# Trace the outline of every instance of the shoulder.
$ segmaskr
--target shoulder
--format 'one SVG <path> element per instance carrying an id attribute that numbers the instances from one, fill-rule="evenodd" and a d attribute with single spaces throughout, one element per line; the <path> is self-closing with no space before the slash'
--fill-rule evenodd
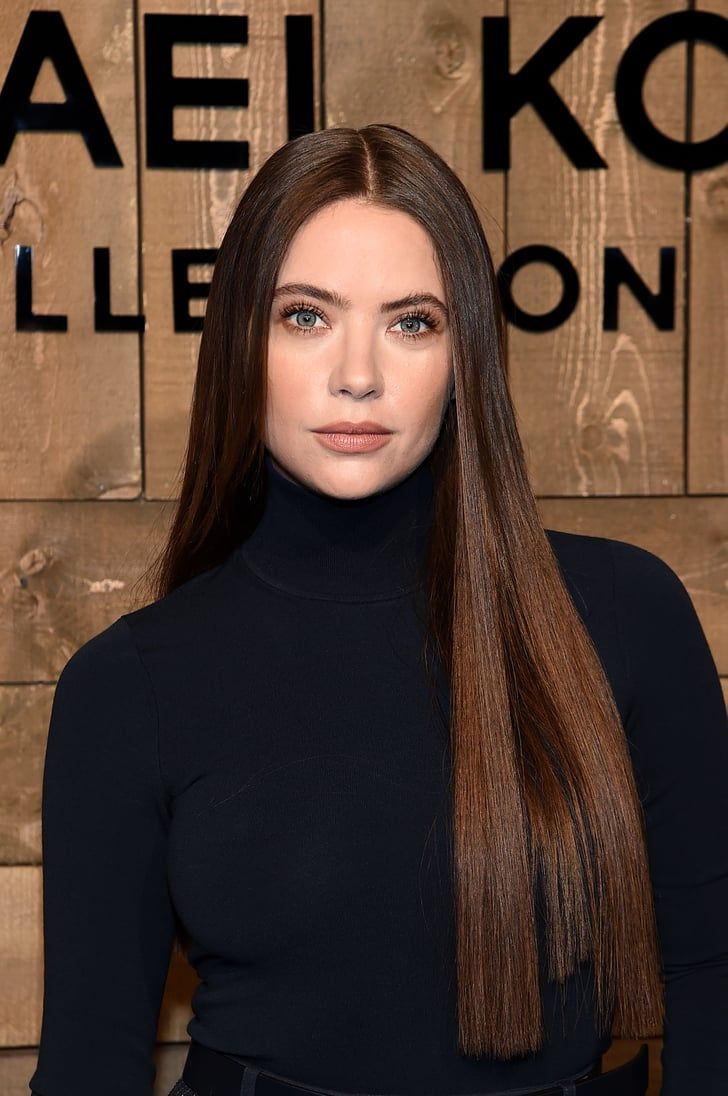
<path id="1" fill-rule="evenodd" d="M 58 686 L 77 682 L 89 686 L 93 685 L 101 674 L 105 677 L 116 675 L 123 679 L 128 679 L 135 672 L 138 658 L 129 627 L 122 615 L 82 643 L 69 658 L 63 667 L 58 679 Z"/>
<path id="2" fill-rule="evenodd" d="M 593 636 L 597 637 L 611 667 L 625 714 L 635 734 L 644 734 L 646 725 L 659 724 L 667 734 L 669 726 L 699 722 L 701 709 L 710 711 L 703 724 L 721 725 L 725 710 L 720 682 L 712 651 L 688 589 L 677 571 L 659 555 L 629 541 L 546 530 L 570 586 L 578 590 L 577 609 L 584 600 L 588 608 L 582 610 Z"/>
<path id="3" fill-rule="evenodd" d="M 99 789 L 119 788 L 126 781 L 138 791 L 150 790 L 155 799 L 161 795 L 156 756 L 158 723 L 156 703 L 147 673 L 139 657 L 128 626 L 122 616 L 80 645 L 61 670 L 54 692 L 46 743 L 44 778 L 45 803 L 57 795 L 59 804 L 65 803 L 69 788 L 80 795 L 82 789 L 88 803 L 95 801 Z"/>
<path id="4" fill-rule="evenodd" d="M 680 576 L 662 557 L 632 542 L 612 538 L 545 529 L 559 564 L 566 577 L 574 579 L 587 599 L 608 601 L 624 625 L 655 629 L 671 622 L 678 625 L 694 615 L 692 600 Z"/>
<path id="5" fill-rule="evenodd" d="M 547 534 L 568 586 L 575 597 L 576 606 L 596 629 L 605 621 L 625 674 L 632 679 L 646 668 L 657 666 L 677 640 L 682 650 L 699 648 L 699 654 L 705 655 L 705 639 L 687 588 L 675 570 L 659 555 L 634 543 L 613 538 L 578 534 L 547 529 Z"/>
<path id="6" fill-rule="evenodd" d="M 575 580 L 593 603 L 598 599 L 607 604 L 613 622 L 617 653 L 632 694 L 652 692 L 668 696 L 683 685 L 686 696 L 690 686 L 707 690 L 711 698 L 720 688 L 716 665 L 701 622 L 687 586 L 676 570 L 659 555 L 631 542 L 601 537 L 589 537 L 547 530 L 557 555 L 573 573 Z"/>
<path id="7" fill-rule="evenodd" d="M 177 650 L 185 644 L 197 645 L 207 633 L 213 634 L 220 625 L 233 600 L 237 601 L 235 566 L 231 555 L 223 562 L 194 576 L 167 594 L 140 607 L 127 611 L 121 618 L 143 658 L 146 651 L 160 650 L 170 645 Z"/>
<path id="8" fill-rule="evenodd" d="M 672 607 L 684 605 L 690 598 L 682 581 L 674 569 L 660 556 L 632 542 L 606 537 L 545 529 L 562 571 L 568 576 L 578 577 L 593 594 L 600 593 L 611 600 L 616 608 L 626 612 L 638 613 L 649 607 L 652 602 L 667 597 Z"/>
<path id="9" fill-rule="evenodd" d="M 688 589 L 676 570 L 661 557 L 646 549 L 627 541 L 609 540 L 613 572 L 613 594 L 615 613 L 620 623 L 623 642 L 636 652 L 641 649 L 643 656 L 651 646 L 657 652 L 673 644 L 677 635 L 684 646 L 698 641 L 703 648 L 705 639 Z"/>
<path id="10" fill-rule="evenodd" d="M 578 611 L 583 618 L 588 618 L 589 627 L 596 626 L 599 619 L 610 611 L 613 594 L 613 565 L 609 538 L 546 528 L 545 532 L 564 580 Z"/>
<path id="11" fill-rule="evenodd" d="M 120 617 L 81 644 L 64 665 L 58 678 L 53 700 L 56 716 L 61 709 L 64 713 L 83 712 L 87 719 L 106 711 L 124 717 L 133 713 L 137 718 L 141 713 L 146 717 L 154 714 L 154 703 L 149 682 L 130 629 L 124 617 Z"/>
<path id="12" fill-rule="evenodd" d="M 546 528 L 545 532 L 560 562 L 577 570 L 597 573 L 605 567 L 611 571 L 613 560 L 630 570 L 643 573 L 647 571 L 656 574 L 662 573 L 666 570 L 674 574 L 669 566 L 661 557 L 642 547 L 631 542 L 607 537 Z"/>
<path id="13" fill-rule="evenodd" d="M 216 603 L 224 603 L 219 577 L 225 563 L 192 578 L 164 596 L 138 608 L 125 612 L 80 645 L 62 668 L 56 687 L 56 706 L 68 708 L 84 703 L 87 709 L 95 707 L 97 711 L 114 700 L 116 714 L 126 716 L 157 711 L 150 669 L 153 654 L 186 647 L 193 651 L 205 630 L 207 619 L 212 623 L 220 616 Z"/>

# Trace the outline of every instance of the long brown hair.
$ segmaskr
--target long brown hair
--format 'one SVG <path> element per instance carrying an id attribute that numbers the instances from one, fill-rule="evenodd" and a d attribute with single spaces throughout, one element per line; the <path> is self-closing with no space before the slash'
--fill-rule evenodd
<path id="1" fill-rule="evenodd" d="M 216 258 L 204 320 L 180 497 L 164 548 L 151 569 L 154 596 L 160 597 L 224 559 L 255 524 L 261 504 L 268 322 L 277 274 L 291 239 L 307 218 L 332 201 L 354 197 L 404 212 L 419 221 L 432 239 L 450 309 L 455 391 L 430 460 L 435 475 L 434 520 L 427 561 L 427 598 L 430 642 L 449 675 L 454 889 L 456 921 L 459 1050 L 505 1058 L 537 1050 L 543 1041 L 535 894 L 539 878 L 545 900 L 549 978 L 561 981 L 583 961 L 594 962 L 594 1007 L 599 1026 L 627 1038 L 659 1033 L 663 1020 L 662 972 L 640 802 L 618 708 L 593 643 L 575 607 L 540 519 L 528 476 L 505 370 L 503 321 L 492 257 L 479 219 L 464 185 L 432 148 L 398 126 L 377 124 L 357 129 L 340 127 L 301 136 L 279 148 L 252 178 L 231 219 Z"/>

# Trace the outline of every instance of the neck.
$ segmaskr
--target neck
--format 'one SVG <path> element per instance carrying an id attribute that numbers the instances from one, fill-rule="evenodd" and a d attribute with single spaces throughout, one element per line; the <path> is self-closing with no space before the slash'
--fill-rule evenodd
<path id="1" fill-rule="evenodd" d="M 298 596 L 343 601 L 374 601 L 405 595 L 423 584 L 422 566 L 432 515 L 433 481 L 427 458 L 395 486 L 360 499 L 338 499 L 290 479 L 277 468 L 268 450 L 264 460 L 266 481 L 264 510 L 253 532 L 237 549 L 246 565 L 260 578 L 278 589 Z"/>

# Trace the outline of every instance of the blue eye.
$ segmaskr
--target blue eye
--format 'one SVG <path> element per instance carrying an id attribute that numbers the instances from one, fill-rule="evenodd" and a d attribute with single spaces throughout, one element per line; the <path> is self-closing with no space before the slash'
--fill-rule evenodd
<path id="1" fill-rule="evenodd" d="M 281 317 L 286 318 L 300 313 L 303 314 L 307 313 L 311 315 L 323 318 L 323 313 L 319 310 L 311 306 L 302 304 L 291 305 L 281 310 Z M 305 325 L 293 324 L 298 330 L 304 332 L 311 329 L 316 326 L 315 322 Z"/>
<path id="2" fill-rule="evenodd" d="M 411 313 L 397 321 L 397 323 L 410 323 L 414 322 L 428 325 L 425 331 L 420 330 L 416 332 L 408 331 L 401 332 L 405 337 L 412 338 L 417 338 L 427 334 L 432 330 L 436 329 L 437 322 L 434 316 L 430 313 Z"/>
<path id="3" fill-rule="evenodd" d="M 425 337 L 439 328 L 438 316 L 426 309 L 421 311 L 410 312 L 396 320 L 394 324 L 414 324 L 425 325 L 426 330 L 411 331 L 403 330 L 399 333 L 406 339 L 416 339 Z M 306 314 L 325 319 L 324 312 L 315 305 L 302 301 L 286 306 L 280 310 L 280 315 L 283 320 L 301 314 Z M 294 322 L 289 325 L 295 333 L 305 335 L 317 327 L 315 322 L 304 324 Z"/>

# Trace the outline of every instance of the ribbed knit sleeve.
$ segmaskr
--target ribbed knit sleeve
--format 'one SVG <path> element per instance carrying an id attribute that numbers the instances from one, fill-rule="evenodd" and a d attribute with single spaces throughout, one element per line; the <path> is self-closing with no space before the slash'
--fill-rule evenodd
<path id="1" fill-rule="evenodd" d="M 648 849 L 666 986 L 666 1016 L 662 1057 L 663 1080 L 662 1096 L 724 1096 L 728 1091 L 728 787 L 728 721 L 716 665 L 689 594 L 679 577 L 664 560 L 637 546 L 613 540 L 614 591 L 624 672 L 631 690 L 625 725 L 646 817 Z"/>
<path id="2" fill-rule="evenodd" d="M 154 1076 L 153 1053 L 159 1011 L 175 929 L 166 878 L 167 814 L 159 768 L 157 744 L 157 716 L 149 681 L 124 617 L 79 647 L 61 672 L 54 695 L 45 756 L 42 793 L 44 992 L 39 1058 L 28 1087 L 39 1096 L 142 1096 L 152 1093 Z"/>

